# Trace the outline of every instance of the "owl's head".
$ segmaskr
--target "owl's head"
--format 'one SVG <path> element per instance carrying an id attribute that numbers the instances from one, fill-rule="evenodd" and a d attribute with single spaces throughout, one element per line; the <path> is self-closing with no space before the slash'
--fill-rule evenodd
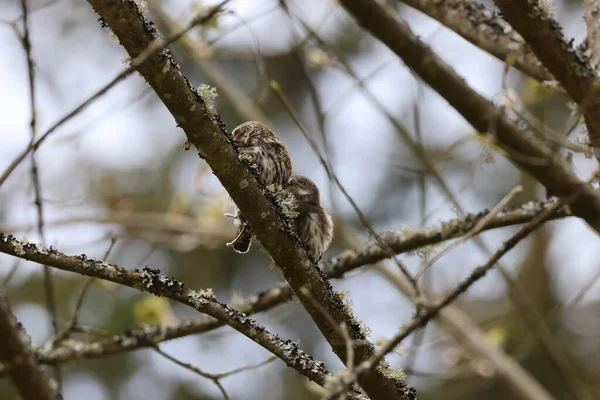
<path id="1" fill-rule="evenodd" d="M 319 190 L 315 183 L 307 177 L 299 175 L 293 175 L 289 180 L 285 188 L 294 195 L 296 201 L 301 204 L 320 205 L 320 195 Z"/>

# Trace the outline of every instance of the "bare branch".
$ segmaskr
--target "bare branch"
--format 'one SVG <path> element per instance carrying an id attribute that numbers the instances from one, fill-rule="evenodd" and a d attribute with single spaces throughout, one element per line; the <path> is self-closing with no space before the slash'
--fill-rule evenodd
<path id="1" fill-rule="evenodd" d="M 225 323 L 251 339 L 286 362 L 288 366 L 294 368 L 301 374 L 322 385 L 328 372 L 324 364 L 314 360 L 294 343 L 290 341 L 284 341 L 241 313 L 216 301 L 211 290 L 192 290 L 174 279 L 163 276 L 158 271 L 147 268 L 133 271 L 84 256 L 68 256 L 52 248 L 46 248 L 36 244 L 20 241 L 11 236 L 0 234 L 0 252 L 60 269 L 106 280 L 164 297 L 189 306 L 202 313 L 207 314 Z"/>
<path id="2" fill-rule="evenodd" d="M 37 119 L 35 114 L 37 114 L 35 93 L 35 74 L 31 48 L 29 21 L 29 13 L 27 0 L 21 0 L 24 30 L 22 41 L 27 60 L 28 81 L 29 93 L 29 103 L 31 116 L 30 123 L 30 141 L 29 146 L 32 146 L 36 138 Z M 40 237 L 42 244 L 45 244 L 44 220 L 44 210 L 43 206 L 41 185 L 37 163 L 34 149 L 31 153 L 31 176 L 34 192 L 34 202 L 37 212 L 37 231 Z M 58 335 L 58 328 L 56 302 L 53 281 L 50 267 L 44 266 L 43 268 L 44 294 L 47 307 L 51 316 L 52 326 L 55 335 Z M 55 371 L 59 387 L 59 392 L 62 379 L 58 366 Z"/>
<path id="3" fill-rule="evenodd" d="M 340 296 L 333 290 L 317 267 L 311 263 L 305 251 L 300 245 L 297 239 L 289 235 L 289 224 L 272 199 L 265 197 L 265 189 L 258 182 L 254 174 L 245 161 L 239 159 L 239 155 L 229 136 L 224 130 L 213 106 L 197 92 L 181 74 L 177 66 L 166 51 L 150 58 L 137 69 L 152 87 L 186 133 L 189 142 L 193 143 L 212 169 L 251 226 L 253 231 L 275 262 L 281 269 L 286 279 L 340 359 L 344 361 L 346 354 L 343 338 L 301 293 L 301 287 L 310 288 L 311 296 L 324 306 L 338 324 L 345 323 L 356 343 L 355 354 L 358 362 L 368 358 L 374 353 L 374 346 L 365 342 L 365 336 L 353 316 L 344 305 Z M 132 58 L 138 57 L 155 39 L 155 32 L 146 22 L 133 1 L 124 1 L 117 7 L 110 0 L 89 0 L 89 2 L 108 24 Z M 386 375 L 378 369 L 365 375 L 360 383 L 370 397 L 390 399 L 411 398 L 412 391 L 407 389 L 405 383 Z"/>
<path id="4" fill-rule="evenodd" d="M 486 263 L 474 269 L 470 275 L 462 281 L 438 302 L 428 305 L 421 314 L 415 316 L 405 323 L 398 334 L 397 334 L 378 350 L 372 359 L 363 362 L 355 368 L 353 372 L 345 374 L 340 377 L 340 384 L 336 385 L 336 390 L 332 392 L 328 398 L 331 399 L 340 394 L 346 387 L 357 379 L 361 374 L 377 365 L 381 359 L 413 332 L 437 316 L 440 311 L 455 300 L 469 288 L 478 280 L 485 276 L 486 273 L 494 267 L 498 260 L 514 247 L 534 230 L 543 224 L 549 216 L 565 204 L 574 200 L 574 197 L 563 200 L 554 204 L 548 209 L 543 211 L 535 218 L 523 227 L 515 234 L 504 243 L 499 248 Z"/>
<path id="5" fill-rule="evenodd" d="M 156 344 L 153 348 L 156 352 L 172 362 L 178 365 L 195 373 L 204 378 L 211 380 L 218 388 L 223 396 L 224 400 L 229 400 L 229 396 L 219 380 L 219 378 L 212 375 L 203 371 L 194 365 L 192 364 L 183 362 L 161 350 Z"/>
<path id="6" fill-rule="evenodd" d="M 483 97 L 470 88 L 463 79 L 414 35 L 403 21 L 399 19 L 388 9 L 375 0 L 340 0 L 341 4 L 356 18 L 358 22 L 371 32 L 394 52 L 427 83 L 442 96 L 470 123 L 478 130 L 492 135 L 495 143 L 521 168 L 527 171 L 536 178 L 550 191 L 558 196 L 568 196 L 579 193 L 573 205 L 574 213 L 585 220 L 595 231 L 600 232 L 600 195 L 589 185 L 583 182 L 571 173 L 570 169 L 564 160 L 553 155 L 552 151 L 540 141 L 522 131 L 499 110 Z"/>
<path id="7" fill-rule="evenodd" d="M 587 31 L 586 43 L 591 55 L 591 60 L 596 69 L 600 64 L 600 19 L 599 21 L 600 6 L 597 0 L 583 0 L 584 11 L 584 15 Z"/>
<path id="8" fill-rule="evenodd" d="M 518 69 L 522 72 L 540 81 L 552 80 L 553 78 L 536 57 L 520 35 L 512 29 L 512 27 L 495 12 L 486 8 L 483 4 L 470 0 L 462 1 L 454 0 L 431 1 L 427 0 L 401 0 L 401 1 L 433 18 L 455 32 L 466 40 L 502 61 Z"/>
<path id="9" fill-rule="evenodd" d="M 222 373 L 208 373 L 189 363 L 184 362 L 166 353 L 157 346 L 154 346 L 155 351 L 176 364 L 212 381 L 218 387 L 222 394 L 224 399 L 228 400 L 229 398 L 225 389 L 221 384 L 220 380 L 243 372 L 259 368 L 271 362 L 277 358 L 272 356 L 261 362 L 244 366 L 233 370 Z"/>
<path id="10" fill-rule="evenodd" d="M 90 97 L 64 116 L 47 130 L 39 139 L 32 143 L 15 158 L 0 177 L 0 187 L 31 151 L 35 150 L 53 133 L 62 125 L 77 115 L 95 101 L 124 79 L 136 71 L 136 68 L 143 64 L 149 59 L 155 56 L 163 50 L 170 44 L 179 39 L 190 30 L 197 26 L 205 23 L 211 20 L 214 16 L 220 12 L 222 7 L 231 0 L 225 0 L 213 7 L 206 12 L 192 19 L 184 29 L 174 34 L 165 40 L 153 37 L 155 39 L 140 50 L 137 57 L 131 61 L 130 66 L 119 74 L 111 81 L 95 93 Z"/>
<path id="11" fill-rule="evenodd" d="M 57 344 L 70 337 L 71 333 L 79 326 L 79 315 L 83 305 L 84 299 L 89 289 L 94 282 L 96 278 L 88 278 L 83 287 L 77 299 L 75 309 L 73 315 L 69 324 L 65 330 L 59 335 L 55 334 L 55 340 L 54 338 L 50 348 L 55 348 Z M 113 248 L 116 243 L 117 237 L 113 236 L 111 239 L 110 244 L 108 248 L 103 257 L 102 261 L 106 262 Z"/>
<path id="12" fill-rule="evenodd" d="M 241 119 L 245 121 L 250 120 L 260 121 L 269 126 L 269 120 L 261 108 L 232 78 L 213 61 L 209 58 L 203 57 L 198 50 L 205 44 L 188 37 L 184 40 L 180 40 L 175 43 L 178 48 L 186 55 L 186 59 L 191 60 L 194 64 L 206 77 L 214 86 L 218 87 L 221 95 L 236 112 Z M 150 10 L 155 17 L 155 21 L 159 26 L 164 26 L 164 29 L 169 35 L 181 29 L 177 22 L 169 16 L 165 9 L 166 5 L 162 1 L 153 0 L 148 2 Z"/>
<path id="13" fill-rule="evenodd" d="M 16 319 L 13 314 L 5 294 L 1 290 L 0 295 L 0 359 L 8 370 L 7 371 L 23 400 L 57 400 L 62 398 L 58 393 L 38 366 L 34 355 L 31 351 L 31 345 L 29 336 L 25 332 Z"/>
<path id="14" fill-rule="evenodd" d="M 466 351 L 491 362 L 495 367 L 499 377 L 505 381 L 512 392 L 520 398 L 530 400 L 554 400 L 553 396 L 514 358 L 507 354 L 498 346 L 490 341 L 488 336 L 482 330 L 474 320 L 456 306 L 451 304 L 440 310 L 435 320 L 438 326 L 454 338 Z M 395 268 L 380 267 L 379 270 L 383 273 L 404 293 L 410 293 L 411 288 Z"/>
<path id="15" fill-rule="evenodd" d="M 133 211 L 111 211 L 105 215 L 95 215 L 91 214 L 78 216 L 73 215 L 60 219 L 46 219 L 45 226 L 54 226 L 85 223 L 98 224 L 118 224 L 123 228 L 128 236 L 141 237 L 150 242 L 172 247 L 182 251 L 188 251 L 203 245 L 219 242 L 231 237 L 233 231 L 231 226 L 224 227 L 205 224 L 192 216 L 165 212 Z M 27 232 L 32 228 L 31 224 L 20 224 L 12 225 L 0 225 L 0 230 L 14 234 Z"/>
<path id="16" fill-rule="evenodd" d="M 456 246 L 481 232 L 490 221 L 500 212 L 505 208 L 508 203 L 515 195 L 523 190 L 522 186 L 516 186 L 510 190 L 508 194 L 486 215 L 468 232 L 458 240 L 448 245 L 439 251 L 432 257 L 422 263 L 415 274 L 417 280 L 431 265 L 452 248 Z"/>
<path id="17" fill-rule="evenodd" d="M 600 98 L 596 81 L 596 74 L 588 59 L 579 54 L 572 46 L 572 40 L 567 42 L 558 23 L 555 19 L 549 6 L 537 1 L 517 0 L 495 0 L 496 4 L 509 23 L 516 29 L 532 48 L 533 52 L 555 78 L 559 81 L 571 98 L 579 105 L 584 116 L 592 144 L 596 149 L 600 148 Z M 596 43 L 588 43 L 589 46 L 599 45 Z"/>
<path id="18" fill-rule="evenodd" d="M 209 331 L 225 325 L 224 322 L 205 316 L 199 318 L 186 320 L 172 326 L 146 326 L 142 328 L 129 330 L 124 334 L 91 343 L 68 343 L 56 348 L 45 348 L 39 351 L 38 355 L 40 362 L 51 364 L 68 362 L 79 359 L 101 357 L 134 350 L 169 340 Z M 489 213 L 485 211 L 478 214 L 471 214 L 447 221 L 438 226 L 416 231 L 407 231 L 400 235 L 392 233 L 380 234 L 397 254 L 413 251 L 422 247 L 459 237 L 473 230 Z M 341 278 L 347 273 L 364 265 L 375 263 L 386 258 L 386 253 L 374 242 L 357 251 L 346 251 L 324 263 L 323 270 L 328 279 Z M 292 296 L 292 290 L 287 284 L 283 283 L 276 287 L 266 290 L 239 302 L 237 310 L 249 315 L 265 311 L 290 300 Z M 487 230 L 529 222 L 538 214 L 552 207 L 553 201 L 533 202 L 511 209 L 500 212 L 485 224 L 484 230 Z M 567 215 L 563 208 L 554 213 L 550 218 L 561 218 Z"/>

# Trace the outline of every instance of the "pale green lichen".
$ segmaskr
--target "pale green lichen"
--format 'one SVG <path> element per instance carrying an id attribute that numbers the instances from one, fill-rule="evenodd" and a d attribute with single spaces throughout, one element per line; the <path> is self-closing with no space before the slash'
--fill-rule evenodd
<path id="1" fill-rule="evenodd" d="M 358 325 L 358 322 L 354 316 L 353 317 L 352 308 L 352 300 L 349 296 L 349 292 L 347 291 L 342 291 L 340 292 L 336 292 L 338 299 L 342 302 L 343 306 L 343 310 L 346 315 L 352 316 L 353 322 L 356 322 Z"/>
<path id="2" fill-rule="evenodd" d="M 278 204 L 284 216 L 290 219 L 294 219 L 300 214 L 296 211 L 298 206 L 295 198 L 293 194 L 284 191 L 280 191 L 275 194 L 276 203 Z"/>
<path id="3" fill-rule="evenodd" d="M 279 191 L 278 187 L 274 184 L 269 184 L 271 185 L 267 185 L 265 188 L 268 192 L 274 195 Z"/>
<path id="4" fill-rule="evenodd" d="M 14 241 L 14 251 L 16 255 L 21 257 L 25 255 L 24 243 L 27 243 L 27 239 L 26 238 L 22 238 L 24 239 Z"/>
<path id="5" fill-rule="evenodd" d="M 207 298 L 212 300 L 216 300 L 214 293 L 214 290 L 211 288 L 205 288 L 207 289 L 202 289 L 198 290 L 198 293 L 203 296 Z"/>
<path id="6" fill-rule="evenodd" d="M 411 251 L 407 251 L 406 254 L 411 255 L 416 255 L 423 260 L 427 260 L 431 258 L 431 257 L 436 251 L 436 247 L 433 245 L 428 245 L 413 250 Z M 414 229 L 407 224 L 403 224 L 400 229 L 400 231 L 403 237 L 409 237 L 414 234 L 420 232 Z"/>
<path id="7" fill-rule="evenodd" d="M 212 288 L 208 288 L 202 290 L 192 291 L 188 294 L 188 298 L 190 301 L 191 305 L 197 309 L 199 309 L 205 305 L 212 301 L 216 301 L 214 296 L 214 292 Z"/>
<path id="8" fill-rule="evenodd" d="M 545 87 L 552 90 L 561 92 L 562 94 L 564 91 L 564 90 L 560 84 L 561 83 L 556 80 L 546 80 L 541 82 L 541 84 Z"/>
<path id="9" fill-rule="evenodd" d="M 245 149 L 240 149 L 239 155 L 238 158 L 241 161 L 251 164 L 254 162 L 254 158 L 252 154 L 249 150 Z"/>
<path id="10" fill-rule="evenodd" d="M 366 338 L 370 336 L 372 332 L 370 328 L 360 319 L 355 316 L 352 310 L 352 299 L 349 297 L 350 293 L 349 291 L 336 291 L 335 294 L 340 302 L 342 303 L 342 309 L 344 313 L 350 317 L 350 321 L 354 326 L 358 327 L 359 333 Z"/>
<path id="11" fill-rule="evenodd" d="M 230 303 L 231 307 L 238 311 L 242 311 L 245 312 L 250 309 L 250 304 L 246 298 L 237 293 L 233 293 Z"/>
<path id="12" fill-rule="evenodd" d="M 204 100 L 205 108 L 207 114 L 211 117 L 216 117 L 217 113 L 216 109 L 214 105 L 214 102 L 218 97 L 217 89 L 206 84 L 201 84 L 196 90 L 199 96 Z"/>
<path id="13" fill-rule="evenodd" d="M 543 21 L 556 19 L 556 8 L 555 4 L 553 0 L 534 0 L 529 2 L 530 10 L 529 17 L 537 19 L 541 19 Z"/>
<path id="14" fill-rule="evenodd" d="M 347 302 L 351 302 L 351 299 L 347 299 L 350 294 L 351 293 L 347 290 L 342 290 L 344 291 L 338 291 L 337 293 L 338 295 L 340 300 L 345 303 Z"/>
<path id="15" fill-rule="evenodd" d="M 361 336 L 362 335 L 366 338 L 367 338 L 371 337 L 372 333 L 372 329 L 367 325 L 360 319 L 354 316 L 354 319 L 358 325 Z"/>
<path id="16" fill-rule="evenodd" d="M 392 368 L 388 362 L 383 359 L 376 368 L 376 370 L 386 377 L 398 382 L 404 382 L 406 379 L 406 375 L 404 371 L 400 368 Z"/>
<path id="17" fill-rule="evenodd" d="M 415 254 L 420 258 L 425 261 L 430 260 L 433 255 L 437 253 L 436 248 L 436 246 L 432 245 L 428 245 L 416 249 L 414 250 L 414 254 Z"/>
<path id="18" fill-rule="evenodd" d="M 591 159 L 594 155 L 594 150 L 593 146 L 591 142 L 587 131 L 585 131 L 581 133 L 574 139 L 574 143 L 580 146 L 587 148 L 589 150 L 584 152 L 584 156 L 589 159 Z"/>
<path id="19" fill-rule="evenodd" d="M 143 14 L 147 14 L 149 9 L 148 4 L 145 0 L 143 0 L 137 2 L 139 11 Z"/>

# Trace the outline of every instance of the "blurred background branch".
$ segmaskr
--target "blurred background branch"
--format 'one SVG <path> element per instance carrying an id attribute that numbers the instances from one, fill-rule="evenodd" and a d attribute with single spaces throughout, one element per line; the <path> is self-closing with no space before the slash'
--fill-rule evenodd
<path id="1" fill-rule="evenodd" d="M 565 198 L 576 192 L 597 166 L 594 146 L 596 57 L 595 3 L 566 1 L 540 4 L 499 1 L 501 16 L 491 2 L 352 1 L 352 6 L 384 4 L 387 15 L 420 40 L 418 49 L 427 49 L 424 67 L 398 57 L 400 45 L 412 44 L 396 35 L 389 48 L 358 25 L 339 3 L 314 0 L 231 0 L 226 11 L 195 26 L 185 36 L 172 36 L 204 14 L 218 1 L 173 0 L 136 3 L 148 21 L 173 42 L 168 47 L 193 89 L 207 83 L 199 93 L 219 95 L 211 100 L 221 119 L 230 128 L 250 119 L 266 123 L 282 140 L 293 158 L 294 173 L 309 176 L 321 189 L 321 201 L 337 222 L 332 246 L 319 266 L 339 297 L 341 305 L 356 317 L 368 340 L 348 337 L 343 324 L 332 323 L 332 315 L 312 300 L 302 299 L 339 340 L 337 352 L 355 359 L 349 346 L 373 343 L 375 353 L 383 349 L 419 307 L 459 289 L 462 279 L 487 262 L 521 226 L 556 204 L 556 199 L 545 199 L 540 180 L 548 194 Z M 42 267 L 0 253 L 0 280 L 12 304 L 12 312 L 31 336 L 31 353 L 44 366 L 61 365 L 61 392 L 65 399 L 314 399 L 330 396 L 337 380 L 325 372 L 350 377 L 357 367 L 338 358 L 264 249 L 273 250 L 272 238 L 241 256 L 225 246 L 237 229 L 224 215 L 235 208 L 223 186 L 220 165 L 237 171 L 238 160 L 199 161 L 195 152 L 182 152 L 183 137 L 163 102 L 175 109 L 179 125 L 189 132 L 218 132 L 205 116 L 197 121 L 189 99 L 173 106 L 182 93 L 195 97 L 186 83 L 161 98 L 130 68 L 131 58 L 116 39 L 131 47 L 117 30 L 100 29 L 98 17 L 86 3 L 71 0 L 14 0 L 0 4 L 0 230 L 45 245 L 141 270 L 149 265 L 190 288 L 213 288 L 217 299 L 228 299 L 229 306 L 211 303 L 213 318 L 162 297 L 103 280 L 53 269 L 56 315 L 47 307 Z M 387 357 L 391 379 L 400 379 L 417 388 L 418 399 L 493 399 L 509 398 L 583 400 L 599 397 L 597 316 L 600 277 L 595 232 L 575 216 L 583 216 L 594 226 L 598 184 L 583 187 L 583 202 L 562 209 L 427 324 L 402 340 Z M 269 348 L 290 362 L 295 355 L 282 353 L 282 346 L 298 347 L 279 338 L 299 339 L 299 347 L 324 363 L 314 382 L 273 359 Z M 258 347 L 226 326 L 232 315 L 251 314 L 266 329 Z M 19 396 L 10 378 L 11 364 L 1 363 L 0 399 Z M 389 260 L 388 246 L 405 270 L 422 287 L 423 296 L 415 296 L 395 264 Z M 511 200 L 511 206 L 497 214 L 489 212 L 513 186 L 524 189 Z M 282 87 L 285 105 L 269 90 L 269 81 Z M 263 198 L 235 199 L 260 209 Z M 9 164 L 34 154 L 35 170 L 30 163 Z M 323 164 L 335 171 L 339 186 L 328 177 Z M 157 77 L 180 73 L 156 67 Z M 484 230 L 467 240 L 470 232 L 485 221 Z M 122 13 L 132 5 L 131 1 L 111 10 Z M 322 161 L 307 142 L 316 141 Z M 370 31 L 392 26 L 382 20 Z M 274 338 L 278 349 L 268 347 L 267 336 Z M 380 238 L 384 246 L 365 227 L 365 221 Z M 365 398 L 356 390 L 349 397 Z"/>

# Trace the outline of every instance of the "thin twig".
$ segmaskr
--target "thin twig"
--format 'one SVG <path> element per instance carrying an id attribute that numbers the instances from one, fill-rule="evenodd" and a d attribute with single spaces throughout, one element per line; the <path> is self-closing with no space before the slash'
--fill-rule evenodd
<path id="1" fill-rule="evenodd" d="M 488 336 L 474 320 L 456 306 L 450 304 L 441 310 L 436 317 L 437 326 L 453 337 L 466 352 L 473 353 L 477 356 L 489 361 L 495 366 L 499 378 L 505 382 L 513 394 L 519 398 L 530 400 L 554 400 L 554 398 L 541 383 L 536 380 L 514 357 L 508 354 L 500 347 L 490 341 Z M 401 293 L 406 294 L 413 290 L 396 268 L 377 265 L 375 268 L 387 277 Z"/>
<path id="2" fill-rule="evenodd" d="M 5 289 L 8 285 L 15 274 L 19 266 L 19 260 L 17 259 L 4 278 L 1 284 L 0 285 L 0 290 L 4 288 Z"/>
<path id="3" fill-rule="evenodd" d="M 191 60 L 194 64 L 219 91 L 220 97 L 226 99 L 228 103 L 236 112 L 241 119 L 247 121 L 251 120 L 260 121 L 267 125 L 270 125 L 266 115 L 259 105 L 248 95 L 224 69 L 219 67 L 210 57 L 204 56 L 198 50 L 205 46 L 210 49 L 209 45 L 204 41 L 194 38 L 188 37 L 184 40 L 177 41 L 175 45 L 187 58 Z M 162 1 L 153 0 L 148 2 L 150 10 L 155 17 L 155 22 L 163 26 L 167 34 L 171 34 L 179 30 L 180 27 L 176 20 L 170 17 L 166 11 L 167 7 Z M 221 39 L 224 35 L 219 36 Z"/>
<path id="4" fill-rule="evenodd" d="M 330 324 L 332 328 L 338 331 L 340 335 L 344 338 L 345 342 L 346 350 L 346 366 L 350 371 L 354 366 L 354 345 L 356 341 L 352 339 L 350 335 L 347 327 L 345 323 L 337 324 L 335 320 L 319 302 L 314 299 L 311 295 L 309 290 L 304 290 L 300 293 L 304 296 L 308 298 L 312 305 L 320 311 Z"/>
<path id="5" fill-rule="evenodd" d="M 277 83 L 272 83 L 271 86 L 273 90 L 285 107 L 309 144 L 311 148 L 320 161 L 327 173 L 330 180 L 337 186 L 353 208 L 362 223 L 370 234 L 381 247 L 382 250 L 388 254 L 388 257 L 392 259 L 413 286 L 417 299 L 420 292 L 419 285 L 404 263 L 396 259 L 395 255 L 393 251 L 373 228 L 371 224 L 353 199 L 346 190 L 339 180 L 332 167 L 324 157 L 319 149 L 317 144 L 307 131 L 295 110 Z"/>
<path id="6" fill-rule="evenodd" d="M 380 348 L 372 358 L 359 364 L 355 369 L 353 374 L 348 374 L 340 378 L 344 383 L 346 387 L 357 379 L 358 376 L 374 367 L 403 340 L 420 327 L 424 325 L 436 316 L 441 309 L 451 303 L 477 281 L 483 277 L 494 266 L 498 260 L 534 230 L 538 228 L 550 215 L 561 207 L 573 201 L 574 197 L 562 200 L 556 203 L 550 208 L 542 212 L 534 219 L 523 227 L 514 235 L 504 243 L 492 256 L 487 263 L 475 268 L 469 276 L 464 279 L 441 300 L 435 304 L 428 306 L 424 312 L 410 319 L 393 338 Z M 332 392 L 327 399 L 333 399 L 342 392 Z"/>
<path id="7" fill-rule="evenodd" d="M 29 103 L 31 116 L 30 123 L 30 141 L 29 146 L 32 146 L 36 138 L 37 121 L 36 116 L 37 112 L 35 94 L 35 74 L 31 48 L 29 20 L 29 13 L 27 0 L 21 0 L 23 19 L 24 32 L 22 38 L 22 42 L 25 52 L 27 60 L 27 64 L 29 93 Z M 34 202 L 37 212 L 37 230 L 41 243 L 45 245 L 46 242 L 44 228 L 44 213 L 40 179 L 38 171 L 38 167 L 35 156 L 35 148 L 31 153 L 31 176 L 34 192 Z M 43 266 L 43 276 L 45 301 L 51 317 L 51 321 L 54 335 L 58 334 L 58 327 L 56 301 L 51 269 L 47 266 Z M 54 366 L 59 387 L 59 392 L 62 381 L 60 366 Z"/>
<path id="8" fill-rule="evenodd" d="M 33 14 L 35 12 L 43 9 L 56 3 L 57 3 L 57 0 L 48 0 L 47 2 L 33 7 L 28 7 L 29 11 L 29 15 Z M 6 24 L 14 26 L 18 23 L 18 21 L 24 18 L 24 14 L 22 14 L 17 17 L 13 18 L 12 20 L 8 20 L 0 19 L 0 23 Z"/>
<path id="9" fill-rule="evenodd" d="M 16 319 L 13 313 L 3 290 L 0 290 L 0 360 L 4 365 L 8 367 L 6 371 L 10 375 L 17 390 L 23 400 L 58 400 L 60 397 L 57 390 L 43 373 L 38 365 L 34 354 L 31 350 L 31 342 L 30 338 Z"/>
<path id="10" fill-rule="evenodd" d="M 202 317 L 183 321 L 176 325 L 167 327 L 152 326 L 139 330 L 130 330 L 126 333 L 110 339 L 80 345 L 76 348 L 60 347 L 39 355 L 41 362 L 54 363 L 68 362 L 74 359 L 92 358 L 125 352 L 144 347 L 151 343 L 157 343 L 208 331 L 221 327 L 225 323 L 210 318 Z M 401 235 L 389 235 L 383 236 L 397 254 L 411 251 L 449 239 L 460 237 L 470 230 L 487 214 L 482 213 L 463 216 L 443 222 L 438 226 L 407 232 Z M 344 252 L 323 263 L 323 271 L 329 279 L 343 278 L 347 273 L 367 264 L 376 263 L 386 258 L 376 245 L 368 244 L 355 252 Z M 487 230 L 529 222 L 538 214 L 553 205 L 554 201 L 528 203 L 503 212 L 496 215 L 484 229 Z M 254 314 L 268 310 L 291 299 L 293 291 L 285 284 L 281 284 L 243 300 L 244 306 L 238 310 L 248 314 Z M 564 217 L 566 213 L 561 210 L 549 217 L 549 219 Z"/>
<path id="11" fill-rule="evenodd" d="M 163 40 L 158 38 L 153 42 L 138 56 L 132 60 L 129 67 L 120 73 L 107 84 L 50 127 L 41 137 L 31 144 L 17 156 L 0 177 L 0 187 L 15 169 L 32 150 L 36 149 L 59 127 L 74 117 L 107 92 L 119 82 L 133 73 L 140 66 L 152 57 L 156 55 L 172 43 L 178 40 L 189 31 L 199 25 L 207 23 L 217 14 L 221 11 L 223 6 L 231 0 L 225 0 L 200 15 L 193 18 L 182 30 L 175 33 Z"/>
<path id="12" fill-rule="evenodd" d="M 53 249 L 46 248 L 38 244 L 30 243 L 0 233 L 0 252 L 60 269 L 102 279 L 171 299 L 224 322 L 260 345 L 286 362 L 286 365 L 295 369 L 301 374 L 322 385 L 328 372 L 324 364 L 315 360 L 299 348 L 297 344 L 283 340 L 249 318 L 246 315 L 216 301 L 211 289 L 201 290 L 193 290 L 172 278 L 161 275 L 159 271 L 148 268 L 141 270 L 133 270 L 127 269 L 82 255 L 76 256 L 70 256 Z"/>
<path id="13" fill-rule="evenodd" d="M 88 278 L 83 288 L 78 297 L 72 319 L 66 329 L 53 341 L 52 346 L 53 347 L 67 339 L 79 324 L 79 315 L 82 308 L 85 296 L 91 286 L 96 280 L 96 278 Z M 106 262 L 118 238 L 119 237 L 113 235 L 109 246 L 106 251 L 103 257 L 103 261 Z"/>
<path id="14" fill-rule="evenodd" d="M 597 75 L 588 58 L 582 56 L 573 46 L 573 41 L 566 38 L 550 7 L 547 7 L 541 3 L 516 0 L 495 0 L 494 2 L 507 22 L 523 37 L 537 57 L 562 86 L 572 100 L 576 102 L 584 117 L 589 137 L 594 148 L 600 148 L 600 99 L 597 95 Z M 598 63 L 597 43 L 586 43 L 593 48 L 592 59 L 594 63 Z M 588 34 L 597 35 L 598 30 L 588 24 Z M 586 22 L 589 21 L 590 12 L 586 2 L 585 12 Z M 596 158 L 600 160 L 600 153 L 596 153 Z M 597 2 L 594 7 L 597 12 L 598 8 Z"/>
<path id="15" fill-rule="evenodd" d="M 199 375 L 204 378 L 211 380 L 220 390 L 225 400 L 229 400 L 229 397 L 226 391 L 218 379 L 211 374 L 203 371 L 190 363 L 185 363 L 166 353 L 162 350 L 156 345 L 154 345 L 153 348 L 156 352 L 169 360 L 174 363 L 182 367 Z"/>
<path id="16" fill-rule="evenodd" d="M 480 220 L 477 223 L 469 232 L 454 242 L 449 244 L 439 251 L 434 256 L 423 262 L 415 274 L 415 279 L 417 279 L 437 260 L 451 249 L 480 233 L 493 218 L 504 209 L 510 200 L 518 193 L 522 191 L 522 186 L 516 186 L 510 190 L 504 198 L 488 213 Z"/>
<path id="17" fill-rule="evenodd" d="M 451 303 L 464 293 L 477 281 L 485 276 L 507 252 L 512 249 L 521 241 L 550 218 L 553 213 L 575 201 L 580 193 L 577 193 L 571 196 L 562 198 L 547 209 L 541 212 L 537 216 L 501 245 L 498 249 L 486 263 L 474 269 L 469 276 L 465 278 L 445 296 L 439 301 L 427 307 L 424 312 L 410 319 L 395 336 L 373 355 L 371 359 L 362 362 L 355 369 L 353 374 L 347 374 L 339 379 L 347 385 L 351 384 L 363 373 L 374 367 L 403 340 L 414 331 L 431 320 L 445 307 Z M 580 191 L 600 175 L 600 167 L 591 176 L 581 187 Z M 332 392 L 329 398 L 333 398 L 341 393 Z"/>
<path id="18" fill-rule="evenodd" d="M 516 310 L 522 317 L 524 322 L 529 326 L 529 330 L 536 336 L 547 352 L 557 369 L 563 377 L 569 390 L 570 390 L 575 399 L 582 400 L 592 400 L 595 398 L 586 386 L 583 378 L 576 373 L 577 368 L 570 360 L 563 347 L 554 336 L 551 328 L 545 320 L 544 315 L 539 311 L 523 286 L 518 280 L 513 278 L 509 272 L 504 268 L 497 268 L 511 290 L 511 299 L 515 302 Z"/>

